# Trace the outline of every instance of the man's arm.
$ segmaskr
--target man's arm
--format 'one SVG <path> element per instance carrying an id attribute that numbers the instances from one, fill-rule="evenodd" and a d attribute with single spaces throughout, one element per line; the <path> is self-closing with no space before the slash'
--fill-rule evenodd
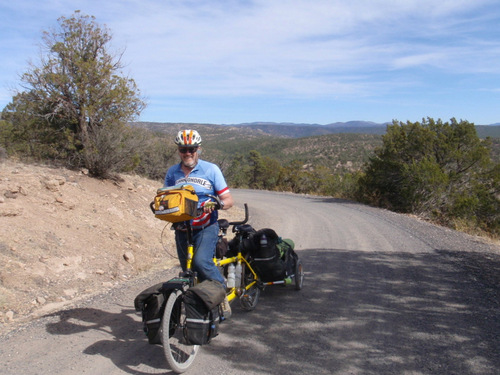
<path id="1" fill-rule="evenodd" d="M 223 205 L 222 209 L 226 210 L 230 208 L 234 205 L 234 201 L 232 196 L 230 192 L 228 191 L 226 192 L 220 196 L 219 197 Z"/>

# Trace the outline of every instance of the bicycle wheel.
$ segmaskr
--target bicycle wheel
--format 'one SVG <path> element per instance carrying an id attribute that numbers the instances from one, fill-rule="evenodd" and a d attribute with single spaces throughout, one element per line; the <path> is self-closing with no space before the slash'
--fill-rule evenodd
<path id="1" fill-rule="evenodd" d="M 247 311 L 252 311 L 256 306 L 258 302 L 260 295 L 261 290 L 257 282 L 256 282 L 248 290 L 244 290 L 243 294 L 240 297 L 240 304 L 242 308 Z M 257 281 L 251 271 L 244 265 L 242 272 L 243 272 L 242 279 L 242 288 L 246 289 L 247 285 L 248 285 L 255 281 Z"/>
<path id="2" fill-rule="evenodd" d="M 294 275 L 295 283 L 295 289 L 297 290 L 301 290 L 303 286 L 304 273 L 303 268 L 303 267 L 300 260 L 297 257 L 295 267 L 295 277 Z"/>
<path id="3" fill-rule="evenodd" d="M 182 296 L 182 291 L 176 290 L 170 294 L 166 304 L 162 324 L 162 337 L 163 349 L 168 363 L 173 371 L 177 373 L 182 373 L 190 367 L 194 360 L 199 349 L 199 345 L 188 345 L 184 335 L 184 331 L 186 316 L 184 302 Z"/>

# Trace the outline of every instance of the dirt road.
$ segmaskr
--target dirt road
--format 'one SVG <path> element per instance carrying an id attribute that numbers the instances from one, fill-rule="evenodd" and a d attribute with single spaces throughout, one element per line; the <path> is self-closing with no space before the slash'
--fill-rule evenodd
<path id="1" fill-rule="evenodd" d="M 202 374 L 497 374 L 500 367 L 500 248 L 459 233 L 424 223 L 412 218 L 348 202 L 332 199 L 240 190 L 233 192 L 238 203 L 249 202 L 251 213 L 251 223 L 255 228 L 272 227 L 282 236 L 294 239 L 306 272 L 303 291 L 297 292 L 292 288 L 274 287 L 265 289 L 255 312 L 245 313 L 233 304 L 233 319 L 221 326 L 221 333 L 209 346 L 203 347 L 190 373 Z M 174 269 L 168 274 L 151 276 L 146 279 L 130 281 L 71 309 L 46 316 L 0 338 L 0 374 L 170 374 L 160 346 L 149 346 L 141 330 L 140 319 L 133 310 L 133 297 L 143 289 L 178 272 Z"/>

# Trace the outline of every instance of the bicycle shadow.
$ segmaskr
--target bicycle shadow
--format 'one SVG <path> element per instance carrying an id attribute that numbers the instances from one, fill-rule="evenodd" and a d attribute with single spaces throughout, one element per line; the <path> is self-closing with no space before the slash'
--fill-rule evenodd
<path id="1" fill-rule="evenodd" d="M 497 374 L 500 367 L 500 313 L 498 296 L 500 291 L 500 256 L 488 256 L 487 261 L 491 271 L 486 278 L 470 264 L 485 262 L 485 254 L 456 252 L 443 250 L 418 254 L 314 249 L 298 251 L 305 270 L 304 288 L 298 292 L 291 287 L 274 286 L 266 288 L 255 311 L 249 314 L 235 308 L 231 327 L 221 327 L 226 340 L 216 340 L 204 350 L 229 362 L 239 373 L 262 374 L 295 374 L 299 373 L 322 374 L 384 374 L 388 373 L 451 374 Z"/>
<path id="2" fill-rule="evenodd" d="M 166 363 L 161 346 L 149 345 L 142 330 L 142 324 L 139 319 L 135 319 L 135 309 L 125 308 L 116 313 L 93 308 L 76 308 L 47 315 L 60 319 L 56 322 L 46 324 L 46 331 L 52 335 L 67 336 L 78 336 L 80 341 L 90 343 L 87 347 L 83 348 L 82 354 L 98 356 L 109 359 L 115 366 L 124 372 L 135 375 L 158 373 L 171 373 Z M 95 341 L 95 336 L 103 336 L 101 340 Z M 92 336 L 86 339 L 85 334 Z"/>

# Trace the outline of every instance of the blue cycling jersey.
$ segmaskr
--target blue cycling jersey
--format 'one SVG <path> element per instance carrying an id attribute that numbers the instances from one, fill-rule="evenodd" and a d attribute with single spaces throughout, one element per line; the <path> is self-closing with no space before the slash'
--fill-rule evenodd
<path id="1" fill-rule="evenodd" d="M 220 196 L 230 191 L 222 173 L 218 166 L 212 163 L 199 159 L 197 164 L 187 177 L 181 169 L 181 163 L 175 165 L 169 168 L 166 175 L 164 183 L 165 187 L 183 184 L 188 184 L 193 186 L 199 198 L 199 207 L 203 206 L 205 202 L 209 200 L 208 194 Z M 215 210 L 211 215 L 207 214 L 203 214 L 199 217 L 193 220 L 192 224 L 194 228 L 199 227 L 203 227 L 212 224 L 217 221 L 218 214 Z"/>

